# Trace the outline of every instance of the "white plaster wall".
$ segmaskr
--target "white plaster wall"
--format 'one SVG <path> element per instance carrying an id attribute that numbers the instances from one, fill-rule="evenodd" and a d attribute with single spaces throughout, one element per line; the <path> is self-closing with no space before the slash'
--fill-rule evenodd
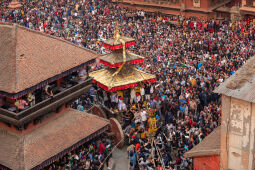
<path id="1" fill-rule="evenodd" d="M 228 126 L 229 132 L 228 130 L 229 141 L 227 145 L 228 145 L 228 169 L 239 170 L 243 170 L 248 169 L 248 166 L 246 162 L 250 162 L 246 159 L 249 157 L 243 150 L 245 150 L 249 151 L 250 147 L 250 130 L 251 120 L 250 122 L 251 116 L 251 104 L 248 102 L 241 100 L 233 98 L 231 98 L 230 113 L 229 121 Z"/>
<path id="2" fill-rule="evenodd" d="M 251 105 L 251 109 L 252 115 L 250 119 L 251 124 L 250 129 L 250 148 L 249 152 L 250 152 L 249 158 L 249 162 L 248 169 L 254 170 L 255 169 L 254 164 L 254 152 L 255 138 L 254 134 L 255 136 L 255 105 L 253 102 Z"/>

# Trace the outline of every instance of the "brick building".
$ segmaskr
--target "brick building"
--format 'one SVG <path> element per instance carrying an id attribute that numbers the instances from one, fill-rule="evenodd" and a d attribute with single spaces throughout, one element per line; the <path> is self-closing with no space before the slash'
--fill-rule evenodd
<path id="1" fill-rule="evenodd" d="M 198 170 L 203 169 L 239 170 L 255 170 L 255 156 L 254 152 L 255 142 L 255 106 L 254 85 L 255 87 L 254 71 L 255 55 L 245 63 L 235 74 L 231 76 L 222 84 L 213 91 L 222 95 L 222 110 L 221 127 L 216 129 L 199 144 L 185 154 L 185 156 L 194 158 L 194 169 Z M 216 148 L 217 152 L 214 151 Z M 213 164 L 211 169 L 210 166 Z"/>
<path id="2" fill-rule="evenodd" d="M 204 19 L 227 19 L 231 18 L 236 20 L 236 18 L 240 19 L 243 15 L 243 13 L 240 13 L 240 6 L 243 11 L 254 11 L 251 6 L 253 4 L 253 0 L 215 0 L 118 0 L 119 5 L 123 7 L 127 7 L 132 9 L 149 11 L 150 12 L 158 12 L 166 14 L 175 15 L 182 15 L 186 17 L 196 17 Z"/>
<path id="3" fill-rule="evenodd" d="M 242 5 L 240 9 L 242 15 L 249 17 L 250 17 L 254 18 L 255 14 L 255 0 L 242 0 Z"/>
<path id="4" fill-rule="evenodd" d="M 217 170 L 219 169 L 220 155 L 220 136 L 221 128 L 219 127 L 217 127 L 212 133 L 207 136 L 204 140 L 189 151 L 185 153 L 185 157 L 188 158 L 193 158 L 193 169 L 196 170 Z"/>
<path id="5" fill-rule="evenodd" d="M 48 165 L 69 152 L 83 144 L 94 137 L 106 131 L 109 126 L 109 121 L 94 115 L 71 109 L 70 104 L 79 97 L 88 92 L 92 84 L 92 79 L 80 77 L 76 74 L 81 70 L 86 69 L 88 64 L 93 63 L 98 55 L 94 52 L 84 48 L 74 45 L 68 41 L 62 40 L 46 34 L 13 24 L 5 23 L 0 23 L 0 78 L 0 168 L 7 168 L 17 170 L 38 169 Z M 52 94 L 47 95 L 47 91 Z"/>
<path id="6" fill-rule="evenodd" d="M 247 170 L 253 170 L 255 167 L 254 151 L 255 137 L 255 110 L 254 85 L 255 87 L 254 70 L 255 56 L 247 61 L 236 73 L 229 78 L 221 85 L 214 91 L 222 95 L 222 108 L 221 143 L 221 152 L 220 159 L 221 169 L 228 170 L 226 169 L 240 170 L 238 169 Z"/>

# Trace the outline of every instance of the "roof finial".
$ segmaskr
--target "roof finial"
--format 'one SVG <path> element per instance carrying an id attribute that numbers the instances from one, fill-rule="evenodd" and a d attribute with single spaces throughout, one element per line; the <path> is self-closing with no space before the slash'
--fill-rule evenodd
<path id="1" fill-rule="evenodd" d="M 120 22 L 116 21 L 116 26 L 115 35 L 115 39 L 118 40 L 119 40 L 120 36 L 119 31 L 119 23 Z"/>

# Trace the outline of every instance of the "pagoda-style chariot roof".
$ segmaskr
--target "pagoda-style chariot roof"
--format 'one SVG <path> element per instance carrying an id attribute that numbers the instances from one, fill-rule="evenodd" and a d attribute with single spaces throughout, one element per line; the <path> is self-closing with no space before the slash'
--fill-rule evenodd
<path id="1" fill-rule="evenodd" d="M 17 0 L 13 0 L 9 3 L 8 8 L 13 9 L 21 8 L 22 6 L 22 4 Z"/>
<path id="2" fill-rule="evenodd" d="M 121 49 L 123 48 L 122 44 L 120 40 L 120 39 L 124 41 L 125 43 L 125 47 L 129 47 L 133 45 L 135 45 L 135 39 L 129 37 L 121 36 L 118 39 L 114 38 L 112 38 L 108 39 L 103 42 L 104 44 L 102 45 L 106 48 L 108 48 L 112 50 Z"/>
<path id="3" fill-rule="evenodd" d="M 155 76 L 137 69 L 132 65 L 128 64 L 125 64 L 118 74 L 114 75 L 115 71 L 117 70 L 112 68 L 104 69 L 103 69 L 90 73 L 89 76 L 93 77 L 95 83 L 100 87 L 107 91 L 116 91 L 134 87 L 138 85 L 139 82 L 152 82 L 152 83 L 156 81 L 156 77 Z"/>
<path id="4" fill-rule="evenodd" d="M 123 52 L 121 51 L 115 52 L 110 53 L 102 55 L 101 55 L 100 59 L 100 63 L 101 63 L 109 67 L 113 68 L 120 67 L 123 63 Z M 135 53 L 126 52 L 126 62 L 130 64 L 138 64 L 144 62 L 144 58 L 141 56 L 134 54 Z"/>

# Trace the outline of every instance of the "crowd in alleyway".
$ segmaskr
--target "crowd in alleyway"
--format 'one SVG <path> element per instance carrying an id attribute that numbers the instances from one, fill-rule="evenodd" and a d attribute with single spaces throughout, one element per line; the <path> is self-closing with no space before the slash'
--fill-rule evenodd
<path id="1" fill-rule="evenodd" d="M 111 138 L 106 134 L 102 134 L 91 141 L 80 146 L 76 149 L 73 150 L 73 151 L 66 154 L 63 157 L 56 160 L 50 165 L 45 168 L 45 169 L 52 170 L 57 170 L 57 169 L 61 170 L 65 169 L 66 170 L 99 170 L 110 169 L 110 163 L 111 153 L 113 145 Z"/>
<path id="2" fill-rule="evenodd" d="M 119 20 L 121 31 L 124 35 L 135 38 L 137 44 L 128 50 L 145 57 L 145 62 L 137 67 L 157 76 L 157 83 L 141 85 L 139 89 L 132 89 L 125 91 L 123 97 L 119 97 L 116 93 L 108 94 L 98 89 L 97 91 L 91 90 L 91 100 L 99 100 L 110 108 L 124 111 L 123 127 L 128 136 L 130 169 L 149 169 L 155 167 L 159 168 L 163 166 L 185 169 L 189 167 L 191 161 L 184 158 L 183 154 L 197 144 L 215 128 L 220 125 L 221 109 L 219 96 L 212 91 L 233 73 L 249 58 L 254 55 L 255 37 L 255 24 L 253 20 L 246 19 L 238 22 L 211 20 L 201 20 L 194 18 L 186 18 L 179 16 L 169 17 L 161 15 L 147 13 L 143 11 L 133 11 L 121 8 L 117 5 L 107 1 L 91 0 L 31 0 L 20 9 L 14 10 L 7 9 L 6 1 L 0 1 L 0 21 L 15 22 L 27 27 L 59 37 L 103 54 L 107 52 L 102 45 L 103 40 L 112 37 L 115 29 L 115 21 Z M 156 156 L 155 161 L 148 155 L 152 152 L 157 152 L 157 148 L 162 155 Z M 154 145 L 147 139 L 150 133 L 155 135 Z M 160 157 L 164 160 L 164 163 L 156 160 Z M 155 128 L 150 127 L 152 122 L 156 124 Z M 97 94 L 98 98 L 93 98 Z"/>

